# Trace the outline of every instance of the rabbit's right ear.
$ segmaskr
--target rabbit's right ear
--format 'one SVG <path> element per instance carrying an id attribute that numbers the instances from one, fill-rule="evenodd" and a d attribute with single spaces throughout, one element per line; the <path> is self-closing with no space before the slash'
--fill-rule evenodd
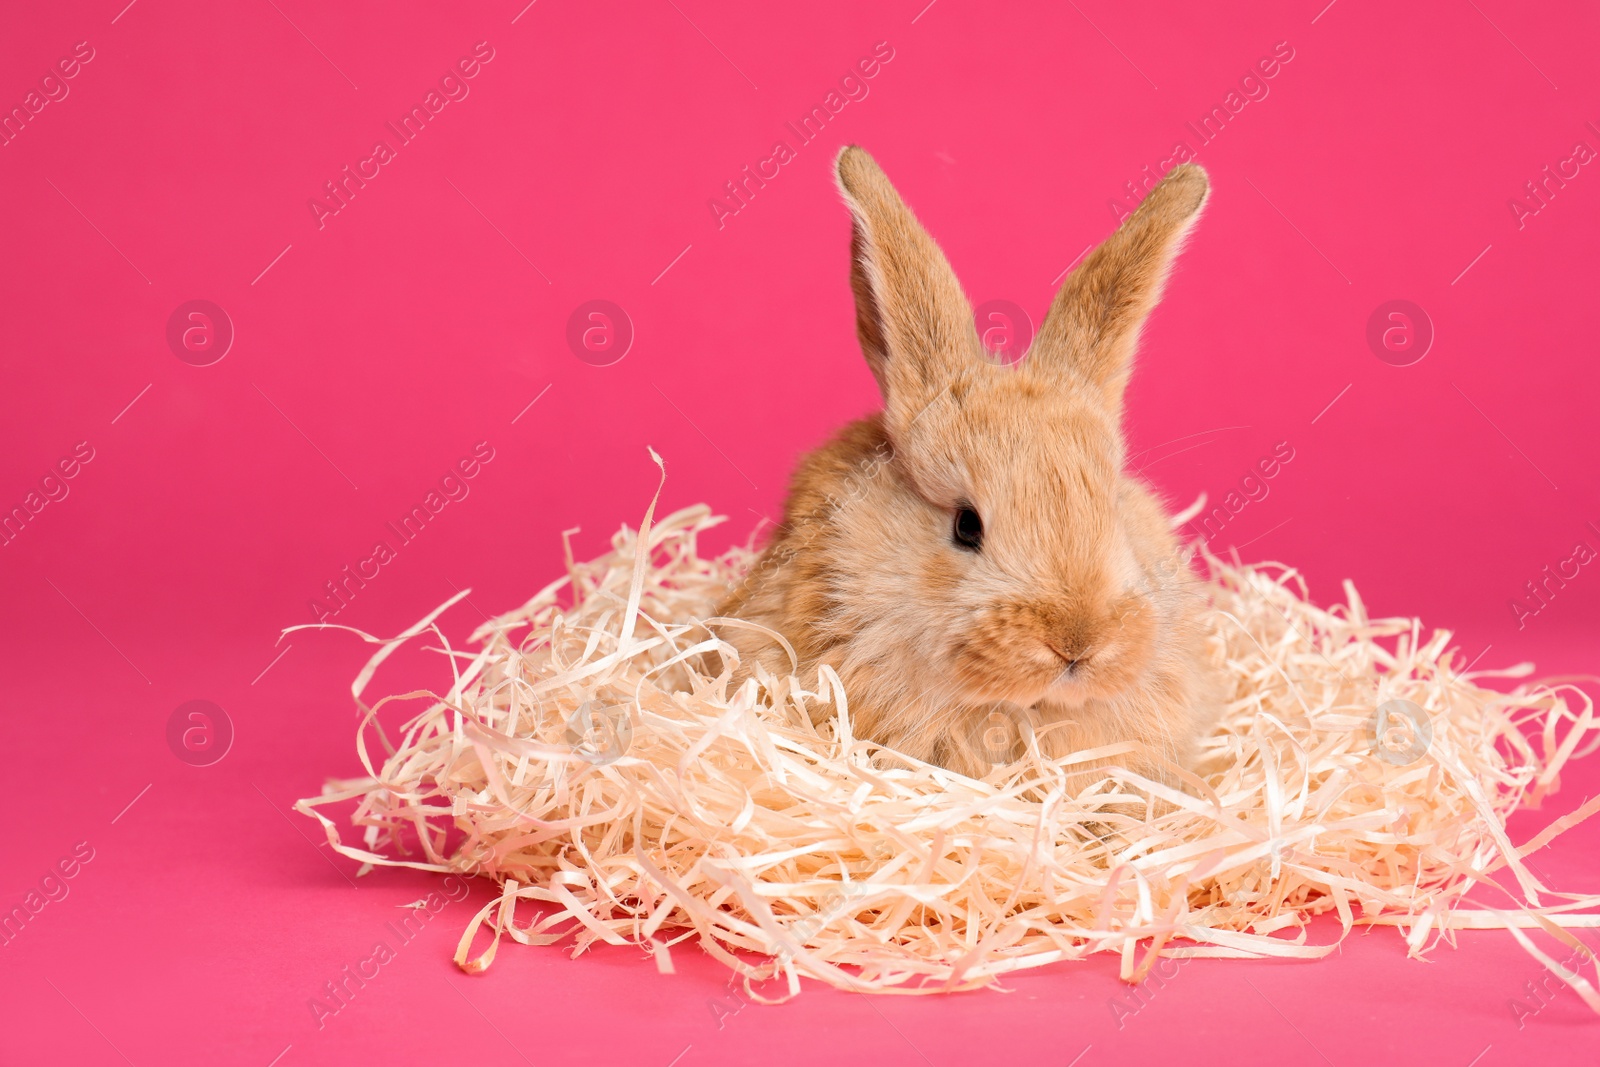
<path id="1" fill-rule="evenodd" d="M 856 303 L 858 336 L 866 359 L 884 395 L 890 432 L 905 426 L 944 389 L 953 375 L 981 351 L 972 309 L 943 253 L 909 210 L 879 166 L 859 147 L 847 146 L 836 159 L 836 178 L 853 220 L 852 253 L 852 285 Z"/>

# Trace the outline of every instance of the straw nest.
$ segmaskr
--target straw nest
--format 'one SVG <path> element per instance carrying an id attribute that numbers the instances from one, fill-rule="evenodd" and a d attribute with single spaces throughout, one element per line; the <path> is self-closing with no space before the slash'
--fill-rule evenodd
<path id="1" fill-rule="evenodd" d="M 653 503 L 639 532 L 623 527 L 604 556 L 568 566 L 568 575 L 471 635 L 476 651 L 454 650 L 435 621 L 463 592 L 395 639 L 362 638 L 381 646 L 352 686 L 363 717 L 356 743 L 366 776 L 333 781 L 297 809 L 320 820 L 334 849 L 363 863 L 490 877 L 501 889 L 464 930 L 454 959 L 468 972 L 487 968 L 504 936 L 526 944 L 639 945 L 670 973 L 672 947 L 691 940 L 742 976 L 751 997 L 775 1000 L 799 992 L 801 975 L 860 992 L 926 992 L 992 985 L 1005 973 L 1104 952 L 1120 953 L 1122 978 L 1138 982 L 1160 957 L 1321 957 L 1338 946 L 1309 942 L 1308 919 L 1334 912 L 1345 935 L 1362 923 L 1397 926 L 1414 956 L 1461 928 L 1504 928 L 1600 1011 L 1596 985 L 1544 952 L 1524 931 L 1541 931 L 1591 959 L 1568 929 L 1600 924 L 1600 898 L 1550 892 L 1521 859 L 1600 807 L 1600 796 L 1519 846 L 1507 839 L 1505 818 L 1556 788 L 1563 765 L 1597 746 L 1592 701 L 1572 684 L 1522 684 L 1508 694 L 1478 685 L 1477 678 L 1524 678 L 1532 667 L 1470 672 L 1442 630 L 1425 638 L 1416 619 L 1371 619 L 1348 581 L 1343 606 L 1315 607 L 1293 569 L 1204 558 L 1216 629 L 1208 650 L 1231 683 L 1231 701 L 1206 746 L 1204 765 L 1181 793 L 1122 770 L 1089 785 L 1072 765 L 1116 750 L 1046 760 L 1036 746 L 979 780 L 909 760 L 853 735 L 847 695 L 831 671 L 737 687 L 706 673 L 704 653 L 729 650 L 706 627 L 717 602 L 755 558 L 747 548 L 704 559 L 696 537 L 721 520 L 699 505 L 652 523 Z M 431 633 L 452 669 L 447 690 L 361 699 L 379 664 L 404 643 Z M 362 847 L 346 844 L 324 808 L 352 801 Z M 393 737 L 379 719 L 391 702 L 424 703 Z"/>

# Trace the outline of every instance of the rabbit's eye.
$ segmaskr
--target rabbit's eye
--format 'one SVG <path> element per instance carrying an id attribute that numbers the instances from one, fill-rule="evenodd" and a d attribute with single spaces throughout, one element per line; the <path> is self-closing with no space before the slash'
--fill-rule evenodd
<path id="1" fill-rule="evenodd" d="M 975 552 L 981 550 L 983 537 L 983 526 L 981 518 L 975 510 L 970 507 L 963 506 L 957 509 L 953 529 L 953 540 L 958 546 Z"/>

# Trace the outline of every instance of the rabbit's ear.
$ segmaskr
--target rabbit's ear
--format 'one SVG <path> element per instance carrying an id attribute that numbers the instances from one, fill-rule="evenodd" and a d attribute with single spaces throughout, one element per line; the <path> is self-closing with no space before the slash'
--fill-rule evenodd
<path id="1" fill-rule="evenodd" d="M 859 147 L 847 146 L 836 159 L 836 178 L 853 219 L 852 282 L 856 305 L 858 334 L 864 355 L 884 394 L 892 431 L 938 395 L 960 368 L 974 360 L 980 351 L 972 309 L 943 253 L 914 217 L 879 166 Z"/>
<path id="2" fill-rule="evenodd" d="M 1140 330 L 1159 299 L 1170 267 L 1207 198 L 1210 185 L 1203 169 L 1186 163 L 1171 170 L 1115 232 L 1084 259 L 1061 286 L 1024 363 L 1035 373 L 1060 374 L 1063 370 L 1104 390 L 1114 406 L 1120 406 Z"/>

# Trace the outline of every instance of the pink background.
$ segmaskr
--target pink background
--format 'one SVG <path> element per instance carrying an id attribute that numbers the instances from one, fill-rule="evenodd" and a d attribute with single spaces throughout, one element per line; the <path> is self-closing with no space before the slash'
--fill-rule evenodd
<path id="1" fill-rule="evenodd" d="M 474 903 L 454 903 L 320 1031 L 306 1004 L 436 880 L 388 871 L 359 881 L 288 805 L 356 767 L 348 683 L 367 651 L 346 633 L 277 634 L 482 440 L 495 459 L 339 613 L 339 622 L 392 634 L 464 586 L 475 592 L 444 619 L 457 636 L 558 573 L 563 528 L 584 557 L 641 514 L 656 479 L 647 444 L 667 458 L 666 506 L 705 500 L 732 516 L 723 544 L 776 510 L 795 457 L 877 400 L 853 337 L 844 216 L 827 169 L 840 143 L 872 151 L 946 250 L 976 303 L 1005 298 L 1039 321 L 1061 271 L 1114 226 L 1109 201 L 1172 147 L 1282 40 L 1294 57 L 1199 155 L 1214 181 L 1212 202 L 1147 333 L 1130 401 L 1132 447 L 1174 503 L 1224 494 L 1281 440 L 1296 456 L 1213 543 L 1301 565 L 1321 600 L 1353 578 L 1376 613 L 1418 613 L 1488 665 L 1534 658 L 1544 672 L 1595 671 L 1600 578 L 1586 567 L 1520 630 L 1508 601 L 1600 524 L 1594 243 L 1600 218 L 1600 170 L 1588 164 L 1522 225 L 1507 203 L 1581 141 L 1600 149 L 1599 13 L 1590 5 L 1299 3 L 992 5 L 967 0 L 741 5 L 712 0 L 435 4 L 102 0 L 18 6 L 0 16 L 0 107 L 18 106 L 77 41 L 95 55 L 0 153 L 4 288 L 0 508 L 16 507 L 81 440 L 95 456 L 0 553 L 9 820 L 0 904 L 9 909 L 81 840 L 95 856 L 0 954 L 0 1061 L 112 1064 L 422 1062 L 816 1063 L 1143 1062 L 1164 1051 L 1202 1062 L 1578 1062 L 1600 1025 L 1567 991 L 1518 1029 L 1509 1003 L 1540 970 L 1505 934 L 1466 935 L 1419 964 L 1389 930 L 1354 937 L 1325 963 L 1194 962 L 1119 1029 L 1107 1000 L 1125 995 L 1109 958 L 1017 976 L 1003 993 L 867 1000 L 816 987 L 785 1008 L 735 1008 L 720 967 L 689 951 L 669 978 L 634 951 L 505 948 L 486 976 L 466 978 L 447 959 Z M 814 141 L 720 228 L 707 202 L 822 98 L 881 41 L 894 55 Z M 481 40 L 494 58 L 320 230 L 308 203 Z M 176 760 L 165 739 L 172 709 L 193 698 L 216 701 L 237 730 L 227 758 L 203 769 Z M 1367 316 L 1390 298 L 1416 302 L 1437 331 L 1425 359 L 1395 368 L 1367 349 Z M 192 367 L 167 347 L 167 317 L 191 298 L 220 304 L 237 334 L 220 363 Z M 625 308 L 637 336 L 621 362 L 596 368 L 567 348 L 568 315 L 593 298 Z M 1560 889 L 1600 886 L 1600 826 L 1582 827 L 1535 860 Z M 1551 804 L 1513 824 L 1521 840 L 1600 785 L 1592 764 Z M 402 658 L 379 686 L 437 678 Z"/>

